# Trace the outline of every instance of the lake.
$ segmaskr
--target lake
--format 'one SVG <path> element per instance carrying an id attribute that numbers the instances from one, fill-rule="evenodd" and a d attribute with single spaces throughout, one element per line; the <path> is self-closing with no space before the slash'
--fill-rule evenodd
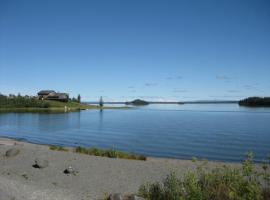
<path id="1" fill-rule="evenodd" d="M 239 107 L 238 104 L 192 104 L 176 105 L 178 104 L 163 105 L 152 104 L 152 105 L 140 107 L 132 109 L 120 109 L 104 110 L 101 112 L 97 110 L 89 110 L 78 112 L 55 114 L 17 113 L 4 113 L 0 114 L 0 136 L 18 139 L 34 143 L 67 146 L 77 146 L 107 148 L 114 148 L 118 150 L 141 154 L 149 156 L 177 158 L 184 159 L 190 159 L 194 156 L 203 159 L 225 161 L 239 161 L 243 160 L 245 152 L 249 151 L 253 151 L 257 162 L 262 161 L 270 152 L 270 108 L 255 108 Z"/>

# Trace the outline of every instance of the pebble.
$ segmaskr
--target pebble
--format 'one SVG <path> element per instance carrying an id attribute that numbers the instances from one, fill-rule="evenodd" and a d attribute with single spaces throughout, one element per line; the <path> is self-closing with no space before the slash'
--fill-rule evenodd
<path id="1" fill-rule="evenodd" d="M 44 168 L 48 167 L 49 163 L 48 160 L 40 159 L 36 158 L 38 159 L 35 159 L 35 165 L 34 163 L 33 167 L 37 168 L 41 168 L 39 169 Z"/>
<path id="2" fill-rule="evenodd" d="M 144 200 L 144 198 L 139 197 L 135 195 L 131 195 L 129 198 L 129 200 Z"/>
<path id="3" fill-rule="evenodd" d="M 109 196 L 109 200 L 123 200 L 123 198 L 121 194 L 119 193 L 115 193 L 117 194 L 112 194 Z"/>
<path id="4" fill-rule="evenodd" d="M 119 193 L 114 193 L 116 194 L 111 194 L 108 199 L 109 200 L 145 200 L 145 199 L 133 194 L 134 195 L 124 195 L 124 196 Z"/>

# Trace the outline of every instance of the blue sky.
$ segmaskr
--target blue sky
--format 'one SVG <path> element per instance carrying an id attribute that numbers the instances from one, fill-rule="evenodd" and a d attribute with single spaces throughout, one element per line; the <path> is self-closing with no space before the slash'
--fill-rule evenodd
<path id="1" fill-rule="evenodd" d="M 34 95 L 39 89 L 53 89 L 57 91 L 68 92 L 72 97 L 81 94 L 83 101 L 90 101 L 97 100 L 99 96 L 103 96 L 105 100 L 128 100 L 136 98 L 142 98 L 148 100 L 194 100 L 217 99 L 239 99 L 249 96 L 270 96 L 270 0 L 219 0 L 149 1 L 145 0 L 129 1 L 125 0 L 121 1 L 86 1 L 50 0 L 16 1 L 0 0 L 0 92 L 5 94 L 14 93 L 29 94 Z"/>

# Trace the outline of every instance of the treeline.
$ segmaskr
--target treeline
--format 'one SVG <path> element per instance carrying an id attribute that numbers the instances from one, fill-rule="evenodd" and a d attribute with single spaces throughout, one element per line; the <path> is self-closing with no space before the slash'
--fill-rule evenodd
<path id="1" fill-rule="evenodd" d="M 27 96 L 21 96 L 20 94 L 16 95 L 12 95 L 6 96 L 2 94 L 0 94 L 0 108 L 26 108 L 30 107 L 39 108 L 46 108 L 50 107 L 50 104 L 47 102 L 41 101 L 33 97 Z"/>
<path id="2" fill-rule="evenodd" d="M 80 93 L 77 98 L 73 97 L 74 98 L 69 98 L 69 102 L 72 102 L 81 103 L 81 98 Z"/>
<path id="3" fill-rule="evenodd" d="M 255 106 L 253 107 L 260 106 L 270 106 L 270 97 L 250 97 L 239 101 L 239 105 L 244 106 Z"/>

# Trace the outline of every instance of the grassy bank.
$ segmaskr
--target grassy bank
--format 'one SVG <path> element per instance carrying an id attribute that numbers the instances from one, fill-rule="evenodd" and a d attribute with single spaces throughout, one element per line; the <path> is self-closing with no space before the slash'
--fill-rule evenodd
<path id="1" fill-rule="evenodd" d="M 49 148 L 50 150 L 59 151 L 68 151 L 70 150 L 61 146 L 50 146 Z"/>
<path id="2" fill-rule="evenodd" d="M 77 147 L 75 150 L 76 153 L 80 153 L 90 155 L 106 157 L 113 158 L 129 159 L 138 160 L 146 160 L 146 157 L 142 155 L 137 155 L 124 152 L 116 151 L 116 150 L 112 148 L 113 149 L 106 149 L 90 148 L 89 149 L 81 147 Z"/>
<path id="3" fill-rule="evenodd" d="M 28 113 L 26 112 L 33 113 L 55 113 L 72 112 L 89 109 L 100 109 L 100 107 L 95 105 L 90 105 L 81 103 L 73 102 L 61 102 L 50 100 L 36 100 L 38 105 L 42 105 L 42 107 L 31 107 L 31 105 L 26 107 L 26 106 L 17 107 L 7 106 L 0 106 L 0 113 L 16 112 L 17 113 Z M 105 106 L 101 109 L 124 109 L 129 107 L 113 107 Z"/>
<path id="4" fill-rule="evenodd" d="M 73 152 L 78 153 L 89 155 L 99 156 L 103 157 L 116 158 L 124 159 L 139 160 L 146 160 L 146 157 L 142 155 L 137 155 L 124 152 L 117 151 L 114 149 L 113 148 L 109 149 L 88 148 L 80 147 L 76 147 L 78 148 L 73 149 Z M 68 150 L 70 149 L 59 146 L 50 146 L 49 148 L 50 150 L 61 151 L 70 151 Z"/>
<path id="5" fill-rule="evenodd" d="M 16 112 L 21 113 L 25 112 L 44 113 L 55 113 L 68 112 L 72 112 L 81 110 L 86 109 L 97 109 L 98 107 L 96 106 L 84 104 L 73 102 L 60 102 L 47 100 L 41 101 L 43 100 L 36 100 L 41 104 L 45 106 L 43 107 L 33 107 L 29 106 L 25 107 L 24 106 L 18 107 L 10 107 L 12 106 L 6 107 L 2 107 L 0 108 L 0 112 Z"/>

